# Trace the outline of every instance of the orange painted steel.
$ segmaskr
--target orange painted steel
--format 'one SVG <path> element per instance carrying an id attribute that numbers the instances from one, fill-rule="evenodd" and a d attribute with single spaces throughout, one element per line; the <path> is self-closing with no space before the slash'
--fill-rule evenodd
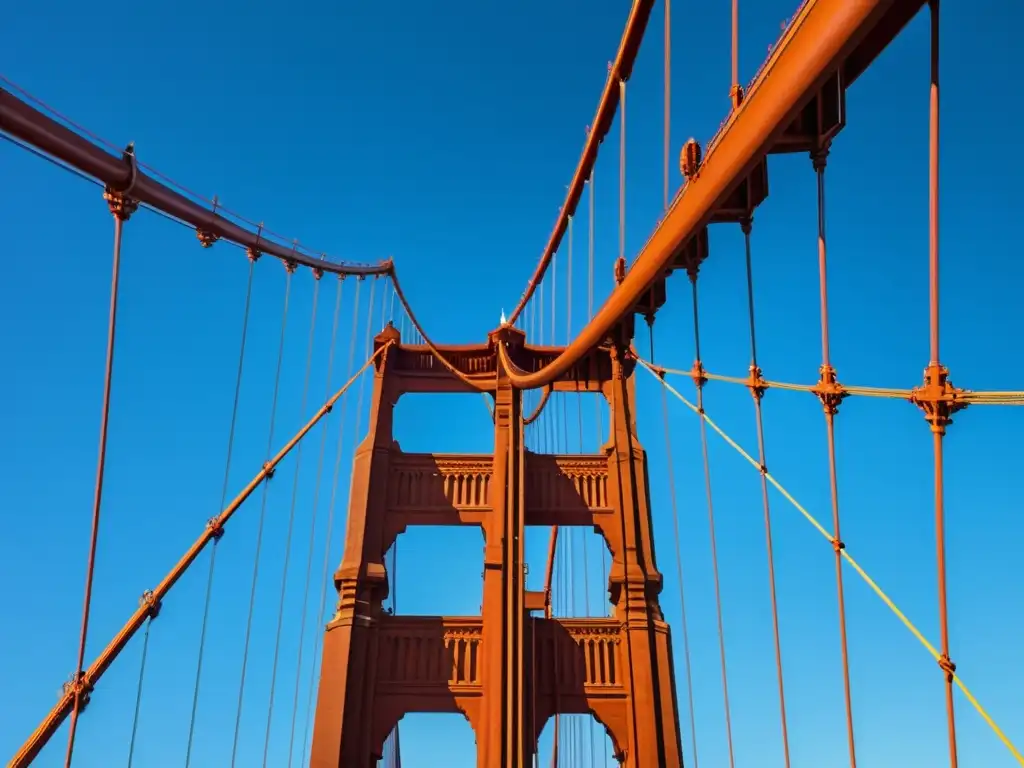
<path id="1" fill-rule="evenodd" d="M 195 227 L 198 232 L 209 237 L 210 244 L 217 239 L 225 239 L 252 250 L 326 272 L 341 275 L 388 275 L 395 270 L 390 258 L 376 265 L 343 264 L 315 257 L 298 249 L 275 242 L 245 228 L 197 203 L 168 186 L 141 172 L 136 173 L 131 193 L 134 199 Z M 118 191 L 126 190 L 132 180 L 132 170 L 124 161 L 25 103 L 5 89 L 0 88 L 0 130 L 26 143 Z"/>
<path id="2" fill-rule="evenodd" d="M 835 368 L 831 364 L 829 328 L 825 190 L 825 173 L 829 148 L 827 143 L 812 152 L 812 162 L 815 173 L 817 187 L 819 294 L 822 358 L 819 381 L 812 389 L 823 405 L 826 428 L 826 453 L 828 460 L 837 592 L 837 602 L 848 751 L 850 768 L 857 768 L 855 744 L 845 596 L 842 563 L 842 551 L 845 547 L 841 535 L 835 436 L 835 418 L 840 404 L 847 393 L 838 382 Z"/>
<path id="3" fill-rule="evenodd" d="M 616 56 L 610 67 L 593 122 L 589 129 L 581 156 L 569 187 L 565 201 L 559 211 L 555 226 L 544 249 L 536 269 L 518 303 L 509 317 L 509 323 L 514 324 L 540 284 L 553 257 L 560 245 L 568 225 L 569 218 L 574 215 L 587 181 L 591 177 L 597 158 L 599 147 L 610 129 L 619 103 L 619 80 L 629 80 L 655 0 L 634 0 L 620 43 Z"/>
<path id="4" fill-rule="evenodd" d="M 588 325 L 556 359 L 542 369 L 528 373 L 519 369 L 509 369 L 509 380 L 518 388 L 542 387 L 566 371 L 588 351 L 603 340 L 619 320 L 629 313 L 648 288 L 667 271 L 680 250 L 711 218 L 720 203 L 770 151 L 773 143 L 832 70 L 838 67 L 888 11 L 895 6 L 921 6 L 921 0 L 808 0 L 744 97 L 742 104 L 733 112 L 705 158 L 698 174 L 681 189 L 669 210 L 621 282 Z"/>
<path id="5" fill-rule="evenodd" d="M 700 437 L 703 473 L 707 510 L 711 564 L 712 568 L 717 622 L 717 634 L 723 696 L 724 718 L 730 768 L 735 768 L 735 754 L 728 683 L 726 648 L 724 636 L 724 623 L 717 543 L 716 524 L 712 488 L 707 432 L 705 421 L 700 419 Z M 696 390 L 697 407 L 700 413 L 704 413 L 704 387 L 706 380 L 701 354 L 701 347 L 698 278 L 697 265 L 692 265 L 688 272 L 691 283 L 695 360 L 691 374 Z"/>
<path id="6" fill-rule="evenodd" d="M 82 683 L 82 678 L 90 615 L 104 480 L 116 333 L 123 226 L 136 209 L 134 202 L 108 190 L 104 195 L 114 219 L 113 261 L 110 294 L 110 299 L 98 458 L 93 502 L 89 550 L 86 573 L 81 627 L 76 666 L 72 686 L 73 699 L 65 761 L 65 766 L 70 766 L 72 761 L 78 718 L 84 705 L 87 694 Z"/>
<path id="7" fill-rule="evenodd" d="M 381 355 L 388 345 L 384 345 L 346 382 L 261 470 L 220 514 L 209 521 L 205 530 L 164 578 L 152 591 L 147 591 L 141 605 L 83 674 L 80 685 L 87 695 L 150 615 L 158 610 L 161 601 L 209 543 L 223 534 L 223 526 L 264 480 L 273 475 L 274 469 L 324 416 L 330 412 L 336 402 L 372 363 Z M 8 768 L 22 768 L 29 765 L 58 729 L 71 710 L 77 697 L 76 686 L 71 686 L 8 764 Z"/>
<path id="8" fill-rule="evenodd" d="M 422 346 L 397 344 L 376 369 L 368 432 L 355 455 L 344 555 L 334 578 L 339 602 L 325 632 L 310 764 L 319 768 L 374 764 L 393 725 L 409 712 L 461 712 L 476 734 L 478 765 L 514 768 L 532 763 L 543 723 L 558 714 L 593 712 L 609 731 L 620 761 L 629 768 L 681 766 L 669 630 L 656 603 L 662 580 L 655 564 L 645 455 L 635 438 L 633 366 L 618 349 L 601 348 L 606 364 L 592 366 L 586 388 L 600 391 L 609 403 L 615 448 L 587 456 L 552 456 L 525 451 L 522 439 L 521 392 L 511 388 L 496 353 L 507 345 L 527 368 L 550 356 L 547 349 L 527 346 L 523 332 L 505 325 L 491 333 L 486 344 L 438 349 L 449 360 L 496 372 L 493 453 L 459 457 L 404 454 L 393 440 L 395 405 L 404 393 L 463 390 L 462 384 L 439 366 L 423 368 L 429 352 Z M 397 616 L 385 611 L 390 578 L 384 555 L 407 526 L 437 524 L 482 526 L 484 537 L 483 600 L 479 617 Z M 612 617 L 577 619 L 528 616 L 549 605 L 525 598 L 523 533 L 526 525 L 593 526 L 604 536 L 614 563 L 609 592 L 615 611 Z M 401 340 L 397 330 L 389 326 L 377 336 L 376 344 Z M 593 482 L 576 482 L 581 469 Z"/>
<path id="9" fill-rule="evenodd" d="M 929 316 L 930 360 L 925 373 L 925 384 L 919 392 L 919 403 L 925 411 L 932 434 L 934 475 L 934 510 L 936 545 L 936 569 L 941 657 L 938 662 L 944 681 L 948 745 L 951 768 L 958 768 L 958 756 L 953 687 L 956 664 L 951 660 L 948 620 L 946 550 L 944 497 L 944 465 L 943 440 L 952 415 L 958 409 L 950 406 L 947 399 L 949 394 L 957 392 L 948 379 L 948 370 L 940 363 L 939 218 L 939 40 L 939 0 L 928 0 L 930 17 L 929 169 Z"/>

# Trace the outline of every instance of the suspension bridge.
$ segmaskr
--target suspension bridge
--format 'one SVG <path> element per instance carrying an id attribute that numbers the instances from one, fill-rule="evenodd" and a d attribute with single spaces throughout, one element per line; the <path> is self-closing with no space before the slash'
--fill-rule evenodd
<path id="1" fill-rule="evenodd" d="M 966 49 L 971 10 L 932 0 L 806 0 L 775 28 L 766 55 L 749 61 L 738 0 L 720 29 L 695 31 L 695 11 L 680 0 L 635 0 L 627 11 L 563 198 L 524 291 L 508 296 L 509 265 L 494 267 L 491 325 L 472 336 L 460 310 L 471 301 L 459 278 L 408 267 L 409 255 L 357 263 L 330 256 L 186 186 L 142 144 L 110 141 L 16 78 L 0 77 L 0 121 L 14 259 L 32 262 L 4 287 L 9 369 L 5 393 L 4 567 L 0 740 L 10 765 L 623 766 L 1024 766 L 1020 603 L 1012 441 L 1024 370 L 1007 356 L 1014 339 L 1012 240 L 991 240 L 1014 201 L 993 181 L 1023 170 L 998 130 L 989 151 L 955 121 L 956 151 L 940 151 L 940 71 L 954 83 L 955 112 L 972 113 L 985 90 L 953 79 L 1007 43 L 996 31 L 987 52 Z M 696 49 L 726 47 L 731 52 L 718 128 L 690 139 Z M 62 310 L 71 295 L 110 312 L 93 348 L 70 340 L 82 319 Z M 167 243 L 202 260 L 139 271 L 147 249 Z M 83 254 L 46 251 L 53 228 L 69 231 Z M 113 240 L 109 286 L 100 284 L 99 238 Z M 939 262 L 948 230 L 959 247 Z M 992 103 L 980 123 L 1007 119 Z M 1000 25 L 991 8 L 980 29 Z M 430 322 L 446 321 L 444 342 Z"/>

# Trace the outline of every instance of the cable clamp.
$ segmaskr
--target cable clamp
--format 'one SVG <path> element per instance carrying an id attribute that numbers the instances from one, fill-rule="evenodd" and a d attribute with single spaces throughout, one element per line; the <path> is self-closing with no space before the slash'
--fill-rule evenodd
<path id="1" fill-rule="evenodd" d="M 949 657 L 948 655 L 944 654 L 938 658 L 937 663 L 947 676 L 947 680 L 951 683 L 955 676 L 956 666 Z"/>
<path id="2" fill-rule="evenodd" d="M 272 479 L 275 473 L 275 466 L 269 461 L 263 465 L 263 469 L 264 473 L 266 479 Z"/>
<path id="3" fill-rule="evenodd" d="M 947 427 L 952 423 L 952 415 L 968 406 L 965 396 L 965 390 L 956 387 L 950 382 L 948 369 L 937 362 L 930 362 L 924 373 L 924 384 L 912 391 L 909 400 L 922 409 L 933 433 L 944 435 Z"/>
<path id="4" fill-rule="evenodd" d="M 761 369 L 756 365 L 752 364 L 749 368 L 749 375 L 747 379 L 744 383 L 751 392 L 752 396 L 759 401 L 762 399 L 765 392 L 769 387 L 767 381 L 763 378 Z"/>
<path id="5" fill-rule="evenodd" d="M 62 695 L 69 698 L 78 700 L 78 709 L 79 713 L 84 711 L 89 702 L 93 686 L 87 677 L 84 670 L 76 676 L 73 673 L 70 677 L 62 686 Z"/>
<path id="6" fill-rule="evenodd" d="M 217 541 L 223 536 L 224 530 L 220 516 L 216 516 L 209 519 L 207 523 L 207 528 L 210 532 L 212 538 Z"/>
<path id="7" fill-rule="evenodd" d="M 835 416 L 838 411 L 838 407 L 842 400 L 849 394 L 843 386 L 838 383 L 835 369 L 830 364 L 824 364 L 819 369 L 819 381 L 809 389 L 819 398 L 826 413 L 830 416 Z"/>
<path id="8" fill-rule="evenodd" d="M 707 383 L 708 379 L 706 372 L 700 359 L 697 359 L 693 364 L 689 374 L 697 389 L 699 390 Z"/>
<path id="9" fill-rule="evenodd" d="M 196 233 L 197 238 L 204 249 L 210 249 L 220 238 L 218 235 L 209 231 L 197 228 Z"/>
<path id="10" fill-rule="evenodd" d="M 838 554 L 846 548 L 845 543 L 837 537 L 832 537 L 831 541 L 834 551 Z"/>
<path id="11" fill-rule="evenodd" d="M 122 154 L 122 158 L 128 166 L 128 184 L 122 189 L 118 189 L 110 185 L 104 187 L 103 196 L 112 215 L 122 222 L 126 222 L 138 207 L 138 201 L 131 196 L 138 180 L 138 166 L 134 151 L 134 142 L 129 142 Z"/>
<path id="12" fill-rule="evenodd" d="M 140 597 L 140 606 L 145 607 L 148 616 L 151 620 L 155 619 L 159 615 L 161 607 L 161 601 L 157 600 L 152 590 L 145 590 Z"/>

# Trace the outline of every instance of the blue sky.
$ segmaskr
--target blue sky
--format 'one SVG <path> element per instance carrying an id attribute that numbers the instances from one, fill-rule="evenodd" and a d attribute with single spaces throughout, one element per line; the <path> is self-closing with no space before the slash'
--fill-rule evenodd
<path id="1" fill-rule="evenodd" d="M 368 261 L 394 255 L 408 297 L 432 337 L 450 343 L 479 340 L 513 306 L 540 253 L 568 183 L 628 10 L 627 2 L 329 4 L 177 3 L 103 15 L 65 0 L 12 6 L 0 27 L 0 72 L 115 145 L 134 141 L 141 160 L 205 195 L 337 259 Z M 112 226 L 98 190 L 6 143 L 0 149 L 0 220 L 6 223 L 0 317 L 7 375 L 0 377 L 1 464 L 0 610 L 0 753 L 11 753 L 50 707 L 74 665 L 95 462 Z M 202 251 L 192 233 L 145 212 L 126 225 L 114 397 L 89 659 L 214 515 L 220 495 L 247 270 L 242 252 L 222 244 Z M 915 386 L 928 359 L 927 226 L 928 20 L 922 13 L 848 94 L 848 124 L 829 158 L 828 209 L 833 362 L 847 384 Z M 1012 0 L 981 0 L 943 7 L 942 260 L 943 359 L 957 385 L 978 389 L 1022 389 L 1014 183 L 1024 170 L 1014 140 L 1021 110 L 1009 93 L 1012 31 L 1024 18 Z M 1013 740 L 1024 743 L 1022 580 L 1014 561 L 1022 534 L 1013 436 L 1024 424 L 1019 409 L 975 406 L 958 417 L 946 442 L 950 628 L 959 672 Z M 849 400 L 838 416 L 839 477 L 846 546 L 930 638 L 937 642 L 930 436 L 920 412 L 907 403 Z M 711 453 L 737 765 L 782 765 L 757 473 L 713 436 Z M 772 510 L 793 766 L 846 766 L 831 548 L 775 493 Z M 854 702 L 860 764 L 930 768 L 946 761 L 941 675 L 933 661 L 875 597 L 846 571 Z M 770 379 L 812 382 L 819 362 L 814 176 L 806 156 L 770 160 L 771 195 L 756 215 L 753 246 L 761 366 Z M 697 422 L 674 402 L 670 414 L 701 763 L 723 766 L 726 752 Z M 259 506 L 258 497 L 240 512 L 220 548 L 193 766 L 224 766 L 230 751 Z M 152 631 L 134 764 L 177 767 L 183 763 L 206 570 L 205 556 L 174 591 Z M 687 137 L 709 140 L 729 106 L 729 2 L 674 4 L 672 160 Z M 475 530 L 420 529 L 399 541 L 399 612 L 476 614 L 480 603 L 481 538 Z M 661 214 L 662 16 L 657 8 L 629 89 L 626 251 L 636 254 Z M 231 486 L 240 487 L 264 461 L 284 280 L 284 269 L 266 260 L 256 274 Z M 260 763 L 294 464 L 285 465 L 270 493 L 238 764 Z M 810 395 L 773 391 L 764 403 L 771 472 L 820 518 L 830 517 L 823 419 Z M 741 234 L 718 226 L 701 279 L 703 353 L 710 371 L 742 375 L 749 361 Z M 493 437 L 479 396 L 416 397 L 400 402 L 395 433 L 406 451 L 488 452 Z M 269 764 L 285 765 L 317 449 L 312 442 L 303 454 Z M 127 754 L 142 645 L 135 641 L 102 681 L 81 724 L 75 765 L 118 765 Z M 685 750 L 691 754 L 660 394 L 643 380 L 639 432 L 649 454 L 665 613 L 673 625 Z M 414 715 L 402 722 L 405 766 L 474 765 L 472 732 L 461 717 Z M 298 428 L 313 280 L 304 271 L 294 276 L 276 443 Z M 608 142 L 597 167 L 597 296 L 606 296 L 617 247 L 616 143 Z M 688 285 L 678 277 L 656 325 L 659 362 L 688 369 L 693 357 Z M 794 0 L 760 0 L 741 9 L 741 80 L 751 78 Z M 1016 764 L 972 709 L 957 697 L 962 768 L 1000 768 Z M 748 449 L 755 448 L 751 397 L 739 387 L 709 385 L 707 412 Z M 323 394 L 335 283 L 323 281 L 310 401 Z M 576 532 L 570 555 L 578 569 L 585 537 L 592 566 L 571 592 L 600 613 L 596 537 Z M 336 532 L 340 531 L 357 413 L 355 393 L 347 404 Z M 583 212 L 577 221 L 572 326 L 585 320 Z M 354 284 L 348 283 L 333 381 L 344 375 Z M 539 583 L 547 531 L 530 531 L 531 579 Z M 299 721 L 318 619 L 309 611 Z M 323 492 L 313 579 L 317 599 L 327 499 Z M 37 764 L 61 765 L 63 732 Z M 555 448 L 579 449 L 571 429 Z M 341 555 L 338 532 L 331 541 L 331 567 Z M 564 254 L 557 281 L 569 283 Z"/>

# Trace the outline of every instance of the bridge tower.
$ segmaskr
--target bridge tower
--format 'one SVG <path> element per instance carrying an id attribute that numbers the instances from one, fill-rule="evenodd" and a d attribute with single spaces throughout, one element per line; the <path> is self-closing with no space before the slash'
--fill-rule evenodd
<path id="1" fill-rule="evenodd" d="M 554 714 L 592 713 L 610 734 L 620 764 L 632 768 L 669 768 L 682 765 L 669 630 L 657 603 L 662 581 L 654 557 L 645 453 L 635 435 L 633 366 L 627 353 L 629 332 L 595 350 L 553 385 L 555 391 L 600 392 L 609 403 L 611 431 L 601 454 L 548 456 L 525 450 L 521 393 L 510 385 L 501 363 L 500 344 L 513 365 L 531 371 L 557 357 L 559 348 L 527 345 L 520 330 L 503 325 L 483 345 L 443 347 L 441 354 L 467 376 L 453 376 L 424 346 L 401 345 L 398 331 L 389 325 L 375 340 L 375 346 L 391 345 L 376 363 L 368 434 L 355 454 L 344 555 L 334 580 L 339 594 L 335 614 L 326 627 L 311 759 L 313 768 L 369 768 L 380 760 L 385 738 L 405 714 L 413 712 L 459 712 L 467 718 L 476 734 L 479 768 L 523 768 L 532 764 L 541 730 Z M 484 538 L 483 606 L 480 617 L 390 616 L 382 607 L 390 589 L 384 554 L 409 525 L 478 525 Z M 589 526 L 602 535 L 612 557 L 607 595 L 614 609 L 604 618 L 544 618 L 544 594 L 525 589 L 524 540 L 526 526 Z M 392 438 L 393 407 L 402 393 L 475 392 L 479 387 L 494 398 L 494 451 L 491 455 L 406 454 Z"/>

